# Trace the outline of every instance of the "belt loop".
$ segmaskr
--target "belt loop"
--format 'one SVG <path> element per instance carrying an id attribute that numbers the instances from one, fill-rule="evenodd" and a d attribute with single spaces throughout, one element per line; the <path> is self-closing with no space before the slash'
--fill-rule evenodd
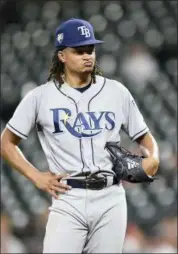
<path id="1" fill-rule="evenodd" d="M 67 179 L 61 179 L 61 182 L 65 184 L 67 184 Z"/>
<path id="2" fill-rule="evenodd" d="M 113 185 L 113 176 L 111 177 L 112 176 L 107 176 L 107 185 L 106 186 L 108 187 Z"/>

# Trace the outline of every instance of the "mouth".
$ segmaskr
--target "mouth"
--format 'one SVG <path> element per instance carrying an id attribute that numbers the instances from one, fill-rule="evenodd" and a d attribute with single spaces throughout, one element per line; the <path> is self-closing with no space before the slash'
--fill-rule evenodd
<path id="1" fill-rule="evenodd" d="M 93 65 L 93 63 L 91 62 L 86 62 L 85 61 L 84 66 L 88 67 L 92 67 Z"/>

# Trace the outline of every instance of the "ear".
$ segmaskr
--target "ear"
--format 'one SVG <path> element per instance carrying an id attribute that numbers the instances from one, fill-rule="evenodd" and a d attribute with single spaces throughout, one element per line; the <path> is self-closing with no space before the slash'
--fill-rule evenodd
<path id="1" fill-rule="evenodd" d="M 59 51 L 58 53 L 58 57 L 61 62 L 64 63 L 65 62 L 64 55 L 63 51 Z"/>

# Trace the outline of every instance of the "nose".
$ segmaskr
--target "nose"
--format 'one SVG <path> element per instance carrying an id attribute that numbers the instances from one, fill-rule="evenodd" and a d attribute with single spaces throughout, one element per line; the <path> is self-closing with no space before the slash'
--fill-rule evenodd
<path id="1" fill-rule="evenodd" d="M 83 52 L 83 59 L 86 60 L 91 60 L 91 54 L 87 53 L 86 51 L 84 54 Z"/>

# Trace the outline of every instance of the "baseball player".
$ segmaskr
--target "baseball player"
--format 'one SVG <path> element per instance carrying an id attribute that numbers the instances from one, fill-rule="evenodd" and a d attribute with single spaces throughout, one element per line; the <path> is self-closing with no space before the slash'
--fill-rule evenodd
<path id="1" fill-rule="evenodd" d="M 145 152 L 146 156 L 143 160 L 143 168 L 148 176 L 153 176 L 158 170 L 159 160 L 158 147 L 156 142 L 149 130 L 131 94 L 124 85 L 115 80 L 108 79 L 102 76 L 96 63 L 95 46 L 104 42 L 96 39 L 91 24 L 84 20 L 78 19 L 69 19 L 61 24 L 56 30 L 55 39 L 55 50 L 47 83 L 41 85 L 29 92 L 23 99 L 18 106 L 2 134 L 2 147 L 1 154 L 10 164 L 34 183 L 40 189 L 52 195 L 52 201 L 44 239 L 43 253 L 121 253 L 123 246 L 126 231 L 127 219 L 127 208 L 124 188 L 121 181 L 117 180 L 112 169 L 113 166 L 109 152 L 105 149 L 106 142 L 120 141 L 120 129 L 124 130 L 132 140 L 137 142 Z M 35 126 L 49 165 L 49 172 L 41 172 L 26 159 L 18 147 L 20 140 L 28 137 L 30 132 Z"/>

